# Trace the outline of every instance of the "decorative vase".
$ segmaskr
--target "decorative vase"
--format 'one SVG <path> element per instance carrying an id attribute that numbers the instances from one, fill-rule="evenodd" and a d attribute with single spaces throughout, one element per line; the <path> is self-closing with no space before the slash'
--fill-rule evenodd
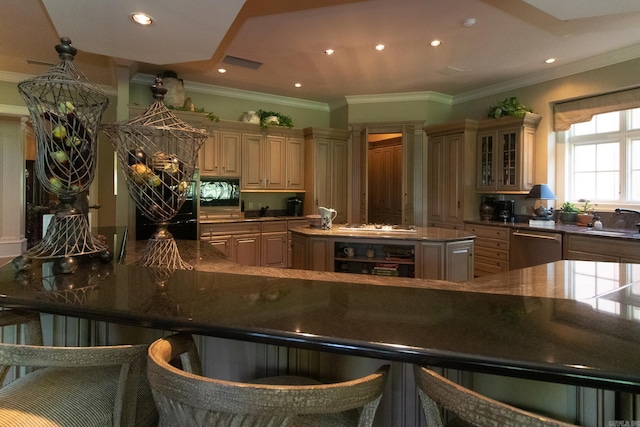
<path id="1" fill-rule="evenodd" d="M 488 221 L 493 219 L 495 212 L 496 205 L 495 198 L 491 197 L 483 197 L 482 202 L 479 208 L 480 219 L 483 221 Z"/>
<path id="2" fill-rule="evenodd" d="M 243 122 L 248 123 L 256 124 L 260 124 L 260 116 L 254 111 L 248 111 L 244 114 L 243 118 Z"/>

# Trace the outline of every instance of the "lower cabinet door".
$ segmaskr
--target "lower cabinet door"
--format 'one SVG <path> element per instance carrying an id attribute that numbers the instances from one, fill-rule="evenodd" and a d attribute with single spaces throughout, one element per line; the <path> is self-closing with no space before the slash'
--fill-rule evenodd
<path id="1" fill-rule="evenodd" d="M 262 259 L 262 266 L 271 267 L 278 267 L 283 268 L 287 266 L 287 254 L 288 250 L 287 245 L 287 235 L 286 231 L 281 233 L 264 233 L 261 235 Z"/>
<path id="2" fill-rule="evenodd" d="M 234 261 L 241 265 L 254 266 L 260 266 L 260 237 L 260 234 L 250 235 L 233 236 L 233 245 L 232 250 L 235 256 L 232 257 Z"/>

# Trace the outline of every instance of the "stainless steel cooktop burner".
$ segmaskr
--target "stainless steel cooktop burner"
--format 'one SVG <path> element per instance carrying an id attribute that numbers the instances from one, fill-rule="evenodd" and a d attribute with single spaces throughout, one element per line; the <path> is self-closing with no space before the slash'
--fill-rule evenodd
<path id="1" fill-rule="evenodd" d="M 394 225 L 372 224 L 346 224 L 338 228 L 344 230 L 369 231 L 382 231 L 405 232 L 415 232 L 416 230 L 415 226 L 411 225 Z"/>

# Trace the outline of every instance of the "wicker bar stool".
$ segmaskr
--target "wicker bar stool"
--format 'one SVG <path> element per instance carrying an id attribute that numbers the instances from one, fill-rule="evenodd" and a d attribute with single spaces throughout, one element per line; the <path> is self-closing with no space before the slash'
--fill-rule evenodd
<path id="1" fill-rule="evenodd" d="M 389 366 L 385 365 L 372 374 L 355 380 L 338 383 L 324 384 L 307 378 L 287 376 L 272 377 L 249 383 L 226 381 L 203 377 L 197 350 L 191 335 L 179 334 L 153 342 L 149 348 L 148 371 L 149 381 L 160 416 L 160 426 L 226 426 L 371 426 L 387 379 Z M 182 369 L 173 366 L 179 359 Z"/>
<path id="2" fill-rule="evenodd" d="M 147 345 L 125 345 L 94 347 L 54 347 L 38 345 L 24 345 L 0 343 L 0 381 L 3 381 L 12 366 L 29 367 L 27 374 L 11 382 L 0 389 L 0 425 L 37 427 L 46 426 L 153 426 L 157 421 L 157 413 L 145 374 Z M 24 324 L 28 343 L 42 344 L 42 339 L 39 314 L 22 312 L 0 311 L 0 326 Z"/>
<path id="3" fill-rule="evenodd" d="M 414 376 L 423 411 L 427 422 L 427 427 L 443 426 L 439 406 L 456 414 L 459 418 L 455 425 L 518 427 L 526 426 L 539 427 L 568 427 L 573 425 L 525 411 L 476 393 L 455 383 L 427 368 L 414 365 Z"/>

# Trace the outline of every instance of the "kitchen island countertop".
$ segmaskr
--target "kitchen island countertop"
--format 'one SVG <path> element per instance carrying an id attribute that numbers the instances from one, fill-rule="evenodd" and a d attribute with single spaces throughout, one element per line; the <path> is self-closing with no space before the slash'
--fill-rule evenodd
<path id="1" fill-rule="evenodd" d="M 510 294 L 498 284 L 481 280 L 458 284 L 443 281 L 384 278 L 387 283 L 365 283 L 372 277 L 329 273 L 294 271 L 267 274 L 268 268 L 247 269 L 227 262 L 199 242 L 179 242 L 182 255 L 197 268 L 190 271 L 160 272 L 130 264 L 88 265 L 87 275 L 51 276 L 50 269 L 35 267 L 27 272 L 17 272 L 10 263 L 0 268 L 0 305 L 70 316 L 227 338 L 372 357 L 381 359 L 448 367 L 640 393 L 640 321 L 633 313 L 638 311 L 639 265 L 631 264 L 561 261 L 543 271 L 539 265 L 510 276 L 509 281 L 523 281 L 518 291 Z M 553 275 L 555 287 L 573 287 L 574 291 L 551 295 L 526 284 L 530 277 L 542 282 L 545 275 Z M 594 286 L 586 294 L 581 289 L 594 283 L 610 283 L 611 274 L 617 278 L 614 286 L 606 289 Z M 77 292 L 84 298 L 68 298 Z"/>

